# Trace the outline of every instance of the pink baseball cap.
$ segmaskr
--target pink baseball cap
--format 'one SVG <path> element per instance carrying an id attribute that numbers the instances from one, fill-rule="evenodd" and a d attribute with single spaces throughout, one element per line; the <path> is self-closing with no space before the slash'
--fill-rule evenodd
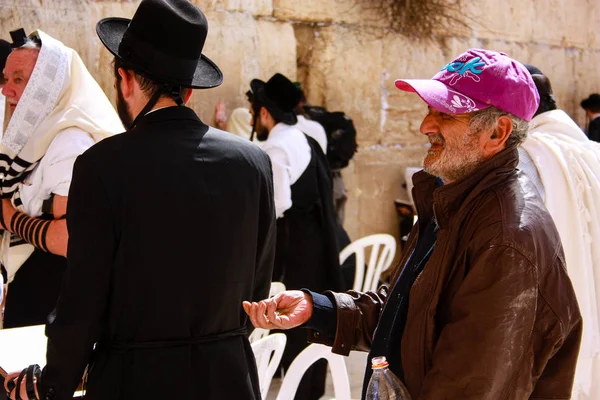
<path id="1" fill-rule="evenodd" d="M 510 58 L 504 53 L 481 49 L 470 49 L 446 65 L 431 79 L 400 79 L 395 81 L 396 88 L 409 92 L 415 92 L 430 106 L 439 111 L 450 114 L 461 114 L 480 110 L 493 106 L 527 121 L 531 120 L 539 106 L 539 94 L 530 74 L 522 64 Z"/>

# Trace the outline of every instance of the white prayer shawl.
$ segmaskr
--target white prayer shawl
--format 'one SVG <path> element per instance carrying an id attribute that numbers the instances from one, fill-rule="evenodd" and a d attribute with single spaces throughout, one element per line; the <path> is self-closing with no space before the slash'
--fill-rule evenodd
<path id="1" fill-rule="evenodd" d="M 252 117 L 248 109 L 240 107 L 233 110 L 230 116 L 229 121 L 227 127 L 227 131 L 241 137 L 246 139 L 250 139 L 251 135 L 252 129 L 251 121 Z"/>
<path id="2" fill-rule="evenodd" d="M 554 110 L 537 115 L 531 122 L 528 138 L 522 146 L 528 153 L 536 166 L 546 193 L 546 205 L 556 224 L 565 252 L 566 266 L 576 294 L 584 323 L 583 334 L 573 392 L 573 399 L 600 399 L 600 332 L 599 328 L 600 294 L 600 144 L 590 141 L 570 117 L 561 110 Z"/>
<path id="3" fill-rule="evenodd" d="M 24 212 L 29 207 L 24 207 L 21 193 L 24 178 L 34 169 L 45 154 L 54 138 L 61 132 L 69 128 L 77 128 L 89 134 L 95 142 L 124 130 L 116 112 L 107 97 L 89 72 L 76 52 L 43 32 L 39 30 L 32 34 L 38 37 L 42 44 L 34 69 L 25 89 L 9 121 L 0 143 L 0 191 L 2 198 L 11 198 L 13 205 L 19 210 Z M 11 278 L 33 250 L 33 246 L 26 244 L 11 247 L 9 234 L 4 233 L 0 250 L 3 262 Z M 37 211 L 34 216 L 42 213 Z"/>

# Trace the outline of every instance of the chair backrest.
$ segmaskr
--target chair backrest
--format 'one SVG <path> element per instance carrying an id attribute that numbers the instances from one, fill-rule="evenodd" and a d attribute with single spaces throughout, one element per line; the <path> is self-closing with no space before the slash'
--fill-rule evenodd
<path id="1" fill-rule="evenodd" d="M 250 334 L 249 339 L 250 343 L 253 343 L 269 335 L 269 330 L 264 329 L 260 328 L 257 328 Z M 269 297 L 272 297 L 281 292 L 285 291 L 286 289 L 285 285 L 281 282 L 271 282 Z"/>
<path id="2" fill-rule="evenodd" d="M 284 351 L 287 339 L 286 335 L 282 333 L 275 333 L 262 338 L 251 344 L 252 349 L 256 360 L 257 366 L 260 389 L 262 398 L 266 399 L 272 378 L 278 367 Z"/>
<path id="3" fill-rule="evenodd" d="M 279 282 L 273 281 L 275 282 L 271 282 L 269 297 L 272 297 L 286 290 L 286 289 L 285 285 L 281 282 Z"/>
<path id="4" fill-rule="evenodd" d="M 307 347 L 293 360 L 286 373 L 276 400 L 293 400 L 301 380 L 307 369 L 318 360 L 323 358 L 328 361 L 333 383 L 335 396 L 336 400 L 351 400 L 351 395 L 349 379 L 344 359 L 342 356 L 332 353 L 330 347 L 319 344 L 312 344 Z"/>
<path id="5" fill-rule="evenodd" d="M 356 254 L 356 266 L 353 290 L 360 291 L 372 291 L 376 290 L 379 282 L 379 278 L 382 272 L 389 268 L 395 256 L 396 250 L 396 241 L 394 237 L 388 234 L 374 234 L 357 240 L 351 243 L 340 252 L 340 265 L 352 254 Z M 365 251 L 368 246 L 372 246 L 366 274 L 364 270 L 365 262 Z"/>

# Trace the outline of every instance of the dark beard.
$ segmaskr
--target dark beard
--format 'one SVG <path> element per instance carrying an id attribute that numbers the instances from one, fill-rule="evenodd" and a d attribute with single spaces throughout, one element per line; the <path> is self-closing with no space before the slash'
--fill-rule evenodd
<path id="1" fill-rule="evenodd" d="M 262 142 L 267 140 L 269 135 L 269 133 L 268 129 L 265 128 L 259 124 L 257 125 L 260 125 L 256 127 L 256 134 L 257 140 L 261 141 Z"/>
<path id="2" fill-rule="evenodd" d="M 129 107 L 124 98 L 121 90 L 119 85 L 117 83 L 117 100 L 116 104 L 118 115 L 125 128 L 128 130 L 130 129 L 133 122 L 133 119 Z"/>

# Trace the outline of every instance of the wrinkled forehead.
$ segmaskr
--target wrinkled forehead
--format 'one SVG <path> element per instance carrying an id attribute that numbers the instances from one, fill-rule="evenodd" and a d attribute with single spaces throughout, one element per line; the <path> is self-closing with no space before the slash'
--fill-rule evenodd
<path id="1" fill-rule="evenodd" d="M 34 69 L 39 55 L 39 49 L 14 49 L 8 57 L 6 63 L 4 70 L 4 74 L 18 73 L 22 73 L 27 76 L 30 76 Z"/>

